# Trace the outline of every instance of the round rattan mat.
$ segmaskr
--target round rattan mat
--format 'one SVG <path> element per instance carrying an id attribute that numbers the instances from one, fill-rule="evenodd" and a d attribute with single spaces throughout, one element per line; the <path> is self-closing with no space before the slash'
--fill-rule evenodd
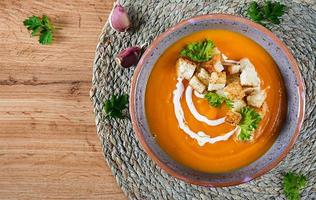
<path id="1" fill-rule="evenodd" d="M 270 172 L 248 183 L 237 186 L 221 188 L 209 188 L 188 184 L 172 177 L 159 168 L 146 154 L 135 137 L 130 119 L 107 119 L 102 111 L 103 103 L 111 94 L 129 93 L 131 79 L 134 69 L 121 69 L 114 61 L 115 54 L 124 48 L 133 45 L 150 44 L 153 39 L 165 30 L 183 19 L 198 15 L 216 13 L 227 13 L 244 16 L 248 1 L 240 0 L 205 1 L 197 0 L 162 0 L 158 1 L 152 0 L 121 0 L 120 3 L 126 7 L 131 17 L 133 28 L 125 33 L 114 32 L 107 23 L 102 32 L 96 52 L 93 70 L 92 90 L 90 94 L 93 104 L 96 118 L 97 132 L 101 142 L 105 158 L 113 173 L 119 185 L 127 196 L 131 199 L 284 199 L 282 188 L 282 173 L 290 170 L 305 174 L 308 178 L 308 184 L 301 194 L 303 199 L 316 199 L 316 60 L 316 0 L 283 1 L 287 6 L 287 11 L 283 18 L 282 24 L 278 26 L 269 27 L 290 48 L 298 63 L 305 81 L 306 89 L 306 110 L 305 119 L 301 133 L 294 147 L 282 162 Z"/>

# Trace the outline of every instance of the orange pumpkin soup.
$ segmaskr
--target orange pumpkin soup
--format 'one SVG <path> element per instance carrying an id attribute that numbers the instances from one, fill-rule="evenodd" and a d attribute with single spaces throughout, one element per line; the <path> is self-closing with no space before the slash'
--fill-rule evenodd
<path id="1" fill-rule="evenodd" d="M 231 171 L 247 165 L 256 160 L 270 148 L 280 130 L 286 109 L 286 104 L 285 91 L 282 78 L 275 63 L 268 53 L 256 43 L 250 39 L 240 34 L 224 30 L 204 30 L 185 37 L 179 40 L 165 51 L 160 57 L 154 66 L 147 84 L 145 102 L 146 113 L 150 129 L 156 140 L 164 151 L 179 163 L 196 170 L 211 173 L 215 173 Z M 235 135 L 226 140 L 200 145 L 180 128 L 176 117 L 173 99 L 173 93 L 178 82 L 176 68 L 176 64 L 179 57 L 179 53 L 187 44 L 206 39 L 212 40 L 218 49 L 231 60 L 239 60 L 246 57 L 253 63 L 260 79 L 260 86 L 265 89 L 266 95 L 265 99 L 267 110 L 258 127 L 255 135 L 253 141 L 237 141 Z M 234 126 L 228 123 L 223 123 L 216 126 L 211 126 L 196 119 L 192 114 L 183 95 L 181 98 L 181 105 L 186 122 L 193 132 L 203 131 L 212 138 L 222 135 L 234 129 Z M 198 112 L 210 119 L 217 119 L 224 116 L 229 110 L 227 106 L 213 107 L 203 98 L 199 98 L 194 95 L 192 95 L 193 102 Z M 188 81 L 183 80 L 184 87 L 188 87 Z"/>

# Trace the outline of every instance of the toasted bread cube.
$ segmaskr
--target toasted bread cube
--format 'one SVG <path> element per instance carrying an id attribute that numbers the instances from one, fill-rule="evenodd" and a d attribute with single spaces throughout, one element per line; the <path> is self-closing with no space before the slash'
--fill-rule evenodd
<path id="1" fill-rule="evenodd" d="M 227 97 L 227 93 L 225 93 L 224 89 L 218 89 L 220 90 L 216 90 L 216 94 L 226 97 Z"/>
<path id="2" fill-rule="evenodd" d="M 226 55 L 222 53 L 222 55 L 221 53 L 222 59 L 223 61 L 228 60 L 228 57 Z"/>
<path id="3" fill-rule="evenodd" d="M 212 72 L 211 75 L 210 79 L 210 83 L 225 84 L 226 84 L 226 73 L 224 72 Z"/>
<path id="4" fill-rule="evenodd" d="M 253 65 L 248 58 L 244 58 L 240 60 L 241 72 L 240 77 L 240 81 L 242 86 L 259 86 L 260 84 L 260 80 L 256 71 Z"/>
<path id="5" fill-rule="evenodd" d="M 247 101 L 248 105 L 255 106 L 253 107 L 260 108 L 262 106 L 266 98 L 266 92 L 263 90 L 257 90 L 255 91 L 248 96 L 247 97 Z"/>
<path id="6" fill-rule="evenodd" d="M 218 80 L 215 82 L 221 84 L 226 84 L 226 73 L 225 72 L 221 72 L 219 73 L 218 74 Z"/>
<path id="7" fill-rule="evenodd" d="M 223 64 L 222 66 L 221 61 L 216 61 L 214 64 L 214 70 L 217 72 L 222 72 L 224 69 Z"/>
<path id="8" fill-rule="evenodd" d="M 226 83 L 226 73 L 224 72 L 212 72 L 211 75 L 210 82 L 208 86 L 208 90 L 211 91 L 222 89 L 225 87 Z"/>
<path id="9" fill-rule="evenodd" d="M 219 77 L 218 73 L 216 72 L 212 72 L 211 75 L 210 79 L 210 83 L 216 83 Z"/>
<path id="10" fill-rule="evenodd" d="M 223 89 L 225 86 L 225 84 L 210 83 L 209 83 L 208 87 L 208 91 L 213 91 Z"/>
<path id="11" fill-rule="evenodd" d="M 230 111 L 226 114 L 225 121 L 226 122 L 230 124 L 236 126 L 234 125 L 238 125 L 242 118 L 241 114 L 233 111 Z"/>
<path id="12" fill-rule="evenodd" d="M 190 79 L 189 84 L 194 90 L 195 90 L 201 94 L 205 91 L 206 87 L 197 77 L 198 76 L 194 76 Z"/>
<path id="13" fill-rule="evenodd" d="M 246 103 L 242 100 L 235 100 L 237 101 L 233 101 L 232 111 L 236 111 L 237 112 L 242 109 L 242 108 L 246 106 Z"/>
<path id="14" fill-rule="evenodd" d="M 197 67 L 197 65 L 193 62 L 187 59 L 183 58 L 179 58 L 177 61 L 176 65 L 177 71 L 177 76 L 185 79 L 188 80 L 193 76 L 195 71 Z"/>
<path id="15" fill-rule="evenodd" d="M 242 99 L 245 95 L 245 92 L 244 94 L 243 89 L 240 83 L 236 81 L 234 82 L 233 82 L 229 84 L 224 88 L 224 92 L 227 93 L 227 98 L 229 98 L 231 100 L 238 100 Z"/>
<path id="16" fill-rule="evenodd" d="M 268 106 L 266 102 L 264 102 L 262 106 L 260 108 L 256 108 L 257 113 L 260 114 L 261 118 L 263 118 L 266 114 L 268 110 Z"/>
<path id="17" fill-rule="evenodd" d="M 221 52 L 216 46 L 214 49 L 213 47 L 212 54 L 215 55 L 221 54 Z"/>
<path id="18" fill-rule="evenodd" d="M 255 69 L 250 68 L 246 68 L 242 70 L 240 77 L 240 81 L 243 87 L 244 86 L 252 86 L 256 87 L 260 85 L 260 80 Z"/>
<path id="19" fill-rule="evenodd" d="M 210 73 L 216 70 L 214 70 L 214 69 L 212 60 L 209 61 L 201 63 L 201 67 L 205 69 Z"/>
<path id="20" fill-rule="evenodd" d="M 221 63 L 222 58 L 220 52 L 217 54 L 213 55 L 212 59 L 206 62 L 203 62 L 201 66 L 207 70 L 208 72 L 212 72 L 215 71 L 220 72 L 224 70 L 224 68 Z"/>
<path id="21" fill-rule="evenodd" d="M 254 66 L 248 58 L 242 58 L 240 61 L 241 70 L 242 70 L 246 68 L 256 68 Z"/>
<path id="22" fill-rule="evenodd" d="M 211 79 L 211 75 L 203 68 L 201 68 L 199 72 L 198 74 L 197 72 L 197 76 L 202 83 L 206 85 L 208 85 L 210 83 Z"/>
<path id="23" fill-rule="evenodd" d="M 257 87 L 243 87 L 243 91 L 244 91 L 246 95 L 250 95 L 252 93 L 256 91 L 260 91 L 260 87 L 259 86 Z"/>
<path id="24" fill-rule="evenodd" d="M 227 78 L 227 84 L 234 83 L 232 82 L 236 82 L 240 83 L 240 79 L 239 74 L 230 74 L 232 75 L 228 75 Z"/>
<path id="25" fill-rule="evenodd" d="M 227 67 L 227 71 L 230 73 L 228 74 L 235 74 L 240 72 L 241 66 L 239 65 L 230 65 Z"/>

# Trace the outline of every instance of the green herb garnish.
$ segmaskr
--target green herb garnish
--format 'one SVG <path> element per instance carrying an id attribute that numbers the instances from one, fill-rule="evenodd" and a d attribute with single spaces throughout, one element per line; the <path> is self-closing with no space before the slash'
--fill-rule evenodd
<path id="1" fill-rule="evenodd" d="M 204 40 L 200 42 L 196 42 L 188 44 L 180 53 L 181 56 L 186 57 L 193 61 L 200 62 L 204 62 L 208 61 L 212 58 L 213 54 L 214 43 L 210 40 Z"/>
<path id="2" fill-rule="evenodd" d="M 264 5 L 260 6 L 257 2 L 253 1 L 254 2 L 251 2 L 247 10 L 247 16 L 253 21 L 265 26 L 269 23 L 278 24 L 280 24 L 280 17 L 284 14 L 285 10 L 285 5 L 282 4 L 278 2 L 266 1 L 265 1 Z"/>
<path id="3" fill-rule="evenodd" d="M 208 93 L 204 96 L 205 98 L 211 106 L 217 107 L 221 106 L 223 102 L 225 102 L 227 106 L 227 107 L 232 108 L 233 104 L 232 105 L 232 101 L 227 98 L 216 93 L 210 92 Z"/>
<path id="4" fill-rule="evenodd" d="M 30 29 L 32 37 L 38 34 L 39 34 L 39 43 L 44 45 L 47 44 L 51 44 L 52 42 L 53 37 L 52 34 L 53 30 L 53 26 L 50 21 L 48 17 L 45 15 L 44 14 L 41 20 L 38 16 L 33 16 L 23 21 L 24 26 L 26 26 L 29 31 Z"/>
<path id="5" fill-rule="evenodd" d="M 300 198 L 300 192 L 299 194 L 300 189 L 304 188 L 307 182 L 307 180 L 305 176 L 297 174 L 293 172 L 289 172 L 284 175 L 284 177 L 283 184 L 285 196 L 290 200 L 299 200 Z"/>
<path id="6" fill-rule="evenodd" d="M 108 117 L 124 119 L 124 116 L 122 111 L 127 108 L 128 100 L 128 96 L 129 95 L 125 94 L 123 95 L 115 96 L 117 95 L 112 95 L 110 99 L 107 100 L 104 104 L 103 108 Z"/>
<path id="7" fill-rule="evenodd" d="M 242 141 L 246 141 L 251 139 L 253 132 L 258 126 L 261 120 L 261 116 L 252 108 L 248 107 L 244 107 L 238 112 L 241 114 L 242 118 L 239 124 L 239 125 L 241 129 L 240 133 L 238 135 L 238 139 Z"/>

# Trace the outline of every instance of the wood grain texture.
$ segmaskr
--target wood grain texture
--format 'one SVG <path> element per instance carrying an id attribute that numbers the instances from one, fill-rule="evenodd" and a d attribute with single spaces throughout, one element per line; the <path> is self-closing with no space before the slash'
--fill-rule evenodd
<path id="1" fill-rule="evenodd" d="M 89 90 L 91 85 L 92 65 L 98 37 L 112 7 L 114 0 L 78 0 L 74 1 L 52 0 L 39 1 L 31 0 L 1 0 L 0 5 L 0 129 L 0 199 L 125 199 L 109 169 L 104 160 L 96 133 L 92 105 L 89 98 Z M 24 19 L 32 15 L 47 14 L 58 29 L 55 33 L 53 44 L 49 46 L 42 46 L 37 41 L 37 37 L 32 38 L 22 23 Z"/>

